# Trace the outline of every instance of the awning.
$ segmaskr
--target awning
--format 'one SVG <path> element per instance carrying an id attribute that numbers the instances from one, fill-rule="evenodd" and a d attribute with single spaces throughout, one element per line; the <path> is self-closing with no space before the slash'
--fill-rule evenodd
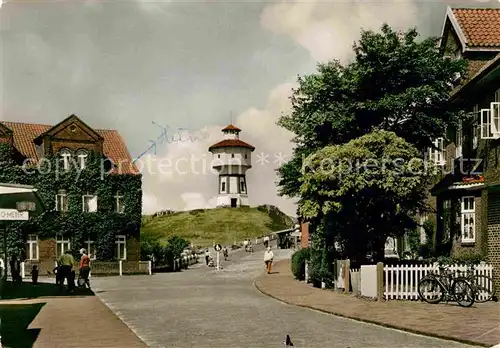
<path id="1" fill-rule="evenodd" d="M 277 234 L 290 233 L 294 231 L 294 230 L 292 227 L 291 229 L 287 229 L 273 232 L 273 234 Z"/>
<path id="2" fill-rule="evenodd" d="M 35 211 L 30 211 L 30 215 L 38 215 L 42 213 L 45 209 L 44 205 L 39 196 L 36 189 L 32 186 L 25 185 L 9 184 L 0 183 L 0 209 L 17 209 L 17 202 L 28 202 L 35 203 Z"/>

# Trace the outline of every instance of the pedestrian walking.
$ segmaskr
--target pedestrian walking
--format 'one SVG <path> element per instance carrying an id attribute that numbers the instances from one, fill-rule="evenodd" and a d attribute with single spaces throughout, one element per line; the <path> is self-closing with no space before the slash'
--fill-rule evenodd
<path id="1" fill-rule="evenodd" d="M 205 251 L 205 255 L 206 265 L 208 266 L 209 264 L 210 256 L 208 248 Z"/>
<path id="2" fill-rule="evenodd" d="M 274 257 L 273 251 L 272 251 L 270 246 L 268 246 L 268 247 L 264 253 L 264 262 L 266 266 L 267 270 L 267 273 L 270 274 L 272 270 L 272 265 Z"/>
<path id="3" fill-rule="evenodd" d="M 228 250 L 226 246 L 223 247 L 223 252 L 224 260 L 227 261 L 228 257 Z"/>
<path id="4" fill-rule="evenodd" d="M 79 267 L 79 276 L 78 285 L 88 287 L 89 290 L 90 288 L 89 276 L 91 271 L 90 264 L 90 258 L 87 254 L 86 250 L 82 248 L 80 251 L 81 257 Z M 82 280 L 83 284 L 79 284 Z"/>
<path id="5" fill-rule="evenodd" d="M 68 286 L 68 291 L 70 292 L 74 291 L 74 279 L 72 276 L 73 266 L 75 262 L 73 257 L 68 249 L 59 259 L 58 262 L 58 270 L 60 290 L 62 291 L 64 288 L 64 282 L 66 278 Z"/>
<path id="6" fill-rule="evenodd" d="M 289 335 L 287 334 L 284 342 L 283 343 L 285 346 L 290 347 L 290 346 L 294 346 Z"/>

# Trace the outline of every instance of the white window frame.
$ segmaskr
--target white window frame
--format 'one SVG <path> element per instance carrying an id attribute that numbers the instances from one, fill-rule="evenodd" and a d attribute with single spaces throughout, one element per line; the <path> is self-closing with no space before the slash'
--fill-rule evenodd
<path id="1" fill-rule="evenodd" d="M 442 166 L 446 163 L 444 155 L 444 139 L 445 138 L 441 137 L 436 139 L 433 142 L 435 148 L 429 148 L 429 158 L 434 164 L 438 166 Z"/>
<path id="2" fill-rule="evenodd" d="M 65 239 L 66 237 L 59 235 L 57 235 L 56 238 L 56 257 L 58 257 L 58 258 L 63 255 L 66 251 L 71 249 L 71 244 L 69 239 Z"/>
<path id="3" fill-rule="evenodd" d="M 479 106 L 477 103 L 473 108 L 473 137 L 472 146 L 475 150 L 478 146 L 478 142 L 480 135 L 481 130 L 480 119 Z"/>
<path id="4" fill-rule="evenodd" d="M 88 213 L 98 212 L 97 211 L 97 195 L 87 194 L 82 196 L 82 211 Z M 94 199 L 96 200 L 94 211 L 90 206 L 90 200 L 91 200 Z M 89 210 L 86 210 L 86 205 L 85 200 L 88 199 L 89 199 L 89 204 L 88 202 L 89 208 Z"/>
<path id="5" fill-rule="evenodd" d="M 78 165 L 80 169 L 85 169 L 86 165 L 86 161 L 88 157 L 88 152 L 85 150 L 79 150 L 78 149 L 77 154 Z"/>
<path id="6" fill-rule="evenodd" d="M 27 238 L 27 256 L 26 254 L 27 260 L 38 260 L 39 258 L 39 240 L 37 235 L 28 235 Z"/>
<path id="7" fill-rule="evenodd" d="M 56 203 L 55 201 L 56 205 L 55 210 L 58 211 L 64 212 L 68 211 L 68 196 L 66 191 L 64 190 L 59 190 L 55 197 Z"/>
<path id="8" fill-rule="evenodd" d="M 115 213 L 123 214 L 125 211 L 124 198 L 123 194 L 122 196 L 119 192 L 114 196 L 115 204 Z"/>
<path id="9" fill-rule="evenodd" d="M 85 249 L 87 250 L 87 254 L 91 260 L 96 260 L 95 245 L 95 241 L 88 239 L 85 242 Z"/>
<path id="10" fill-rule="evenodd" d="M 70 159 L 72 155 L 70 151 L 67 149 L 63 149 L 60 151 L 60 155 L 62 159 L 63 166 L 63 170 L 67 170 L 66 171 L 70 169 Z"/>
<path id="11" fill-rule="evenodd" d="M 124 235 L 117 235 L 116 238 L 116 258 L 119 260 L 126 260 L 127 256 L 127 246 L 126 241 L 127 243 L 126 236 Z M 123 246 L 123 254 L 125 255 L 121 255 L 121 252 L 120 247 Z"/>
<path id="12" fill-rule="evenodd" d="M 456 145 L 455 158 L 458 158 L 462 156 L 463 154 L 463 125 L 462 121 L 460 121 L 456 131 L 456 138 L 455 143 Z"/>
<path id="13" fill-rule="evenodd" d="M 241 177 L 240 177 L 239 181 L 239 185 L 240 193 L 245 194 L 247 193 L 246 188 L 246 183 L 245 178 Z"/>
<path id="14" fill-rule="evenodd" d="M 500 137 L 500 101 L 495 101 L 490 104 L 490 112 L 491 132 L 495 139 Z"/>
<path id="15" fill-rule="evenodd" d="M 475 196 L 463 196 L 461 203 L 461 241 L 464 243 L 468 243 L 475 242 L 476 231 L 475 226 L 476 221 L 475 210 Z M 469 222 L 472 218 L 472 224 Z"/>
<path id="16" fill-rule="evenodd" d="M 492 131 L 492 129 L 490 109 L 482 109 L 480 110 L 481 130 L 481 138 L 484 139 L 495 139 L 495 137 Z"/>

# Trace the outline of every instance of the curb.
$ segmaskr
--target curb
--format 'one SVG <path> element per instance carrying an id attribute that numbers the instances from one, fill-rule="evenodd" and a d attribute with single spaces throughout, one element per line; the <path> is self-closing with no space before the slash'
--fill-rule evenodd
<path id="1" fill-rule="evenodd" d="M 372 324 L 383 327 L 407 332 L 420 335 L 456 342 L 480 347 L 491 347 L 490 345 L 468 340 L 449 336 L 436 334 L 414 329 L 410 329 L 405 327 L 385 323 L 373 320 L 359 318 L 359 317 L 350 316 L 340 313 L 336 312 L 332 312 L 317 308 L 308 305 L 296 304 L 290 301 L 284 300 L 265 291 L 260 288 L 257 279 L 253 281 L 254 286 L 261 294 L 265 295 L 285 304 L 308 309 L 321 312 L 327 314 L 332 315 L 365 323 Z"/>

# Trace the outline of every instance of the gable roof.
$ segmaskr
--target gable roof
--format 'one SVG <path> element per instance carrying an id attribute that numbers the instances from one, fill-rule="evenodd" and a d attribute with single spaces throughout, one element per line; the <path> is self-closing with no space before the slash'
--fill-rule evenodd
<path id="1" fill-rule="evenodd" d="M 40 155 L 38 154 L 34 140 L 54 128 L 54 126 L 41 124 L 33 124 L 14 122 L 0 121 L 0 123 L 7 127 L 13 131 L 13 142 L 14 146 L 21 154 L 35 162 L 40 161 Z M 137 168 L 133 163 L 124 141 L 120 134 L 115 130 L 94 130 L 103 140 L 103 149 L 104 155 L 110 159 L 114 164 L 120 164 L 120 168 L 115 168 L 111 173 L 128 174 L 140 174 Z"/>
<path id="2" fill-rule="evenodd" d="M 36 144 L 40 143 L 44 135 L 48 135 L 52 136 L 56 134 L 63 129 L 70 123 L 74 122 L 82 126 L 84 130 L 87 134 L 93 138 L 100 140 L 104 140 L 102 136 L 101 136 L 94 130 L 83 121 L 75 115 L 73 114 L 71 115 L 54 126 L 53 126 L 40 135 L 34 140 Z"/>
<path id="3" fill-rule="evenodd" d="M 445 23 L 443 27 L 442 37 L 444 37 L 447 21 L 450 22 L 462 45 L 462 51 L 500 51 L 500 8 L 452 8 L 448 7 L 445 18 Z"/>

